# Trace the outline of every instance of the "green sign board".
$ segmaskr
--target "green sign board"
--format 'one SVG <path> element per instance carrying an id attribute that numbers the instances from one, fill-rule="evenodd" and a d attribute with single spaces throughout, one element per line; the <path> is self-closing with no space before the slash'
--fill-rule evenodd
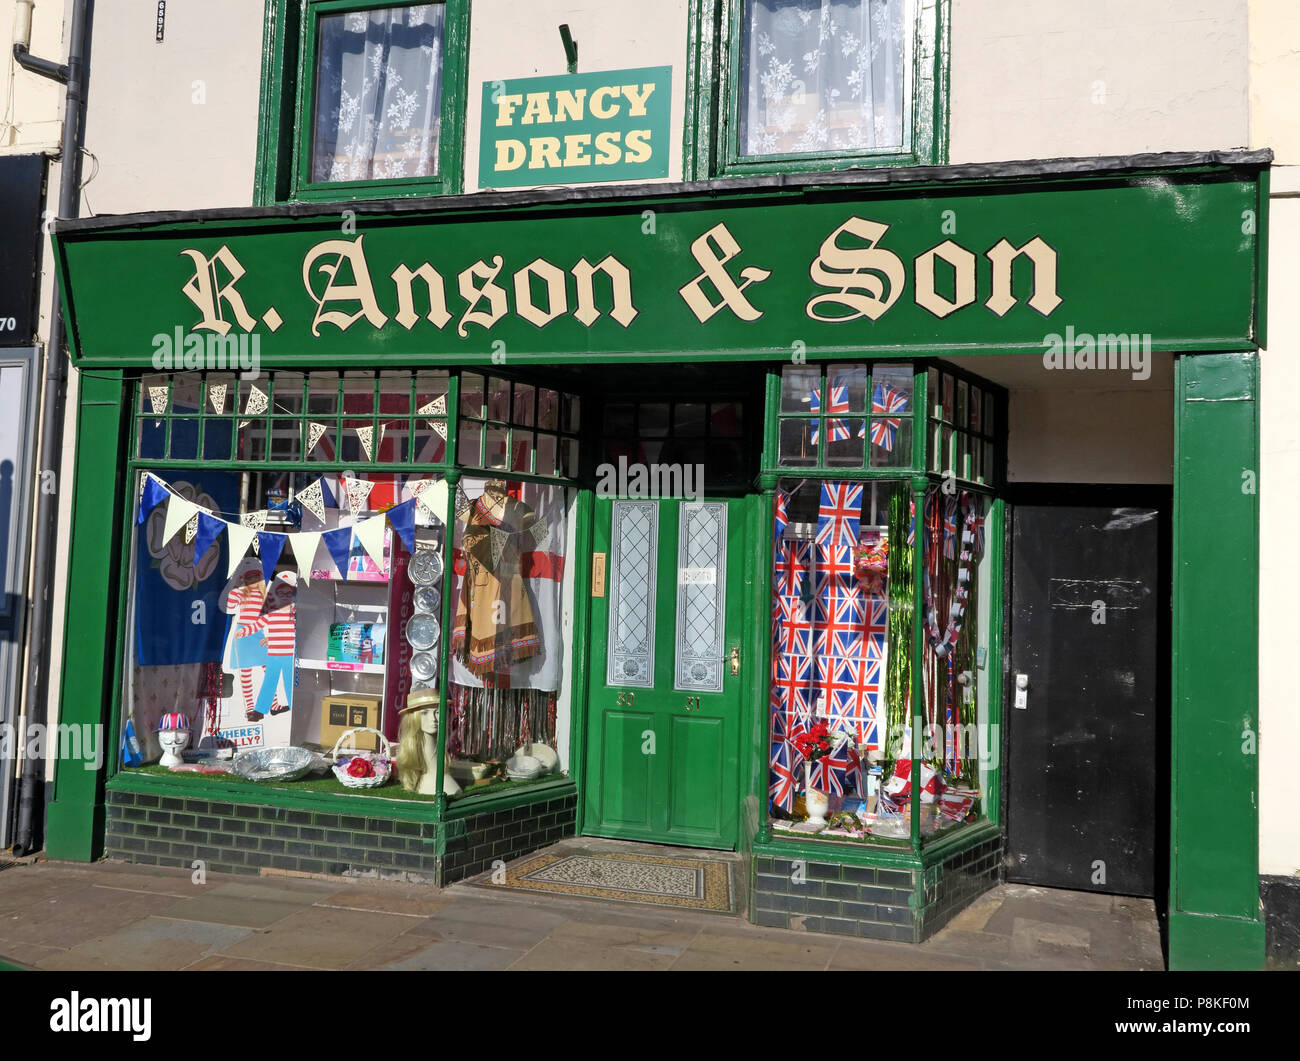
<path id="1" fill-rule="evenodd" d="M 650 68 L 487 82 L 483 86 L 479 182 L 483 189 L 663 178 L 668 174 L 671 84 L 671 67 Z"/>
<path id="2" fill-rule="evenodd" d="M 1234 172 L 931 183 L 923 185 L 763 186 L 738 181 L 705 193 L 597 188 L 584 201 L 567 202 L 545 193 L 423 203 L 353 204 L 345 212 L 318 206 L 88 221 L 59 226 L 56 244 L 73 340 L 82 364 L 150 365 L 160 351 L 250 340 L 264 365 L 434 364 L 723 359 L 1040 352 L 1068 360 L 1075 351 L 1119 342 L 1160 350 L 1251 349 L 1256 341 L 1264 209 L 1258 172 Z"/>

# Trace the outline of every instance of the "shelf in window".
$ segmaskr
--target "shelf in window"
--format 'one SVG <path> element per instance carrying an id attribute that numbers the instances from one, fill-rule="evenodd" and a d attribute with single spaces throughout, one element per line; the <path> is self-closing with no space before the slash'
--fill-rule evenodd
<path id="1" fill-rule="evenodd" d="M 299 658 L 297 662 L 300 668 L 312 670 L 322 670 L 382 675 L 385 673 L 385 664 L 375 664 L 349 663 L 333 661 Z"/>

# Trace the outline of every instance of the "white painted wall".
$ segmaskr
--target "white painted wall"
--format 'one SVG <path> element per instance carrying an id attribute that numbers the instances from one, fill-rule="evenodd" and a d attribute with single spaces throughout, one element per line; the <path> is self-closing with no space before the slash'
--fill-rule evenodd
<path id="1" fill-rule="evenodd" d="M 672 95 L 668 181 L 681 180 L 688 18 L 686 0 L 658 0 L 650 5 L 641 0 L 567 0 L 525 4 L 505 0 L 475 0 L 472 5 L 466 119 L 464 191 L 479 191 L 478 183 L 482 85 L 493 80 L 566 74 L 567 62 L 557 27 L 567 23 L 578 48 L 579 73 L 657 66 L 672 66 Z"/>
<path id="2" fill-rule="evenodd" d="M 1247 57 L 1246 0 L 1001 0 L 953 0 L 951 19 L 951 88 L 950 159 L 952 163 L 1243 147 L 1248 138 L 1246 88 Z"/>
<path id="3" fill-rule="evenodd" d="M 1294 412 L 1300 389 L 1300 305 L 1293 293 L 1300 289 L 1300 120 L 1296 105 L 1300 95 L 1300 6 L 1292 0 L 1250 0 L 1250 146 L 1273 148 L 1276 160 L 1271 179 L 1268 281 L 1268 347 L 1261 355 L 1261 390 L 1259 676 L 1260 873 L 1274 875 L 1300 875 L 1300 833 L 1294 813 L 1300 799 L 1300 774 L 1291 763 L 1289 752 L 1300 739 L 1300 716 L 1290 665 L 1295 649 L 1285 630 L 1292 616 L 1296 558 L 1296 529 L 1300 524 L 1300 496 L 1294 487 L 1300 471 L 1300 419 Z"/>
<path id="4" fill-rule="evenodd" d="M 155 42 L 156 0 L 114 0 L 96 5 L 85 145 L 99 168 L 84 190 L 83 214 L 252 205 L 258 116 L 264 0 L 222 0 L 221 4 L 172 3 L 167 6 L 164 42 Z"/>
<path id="5" fill-rule="evenodd" d="M 3 44 L 0 67 L 5 73 L 3 84 L 0 88 L 0 153 L 27 153 L 57 150 L 60 142 L 63 107 L 63 89 L 56 82 L 21 70 L 13 60 L 11 47 L 16 7 L 14 0 L 0 0 L 0 40 Z M 33 56 L 63 63 L 66 59 L 65 24 L 71 9 L 70 0 L 43 0 L 33 8 L 30 51 Z"/>
<path id="6" fill-rule="evenodd" d="M 1149 379 L 1137 380 L 1119 370 L 1045 371 L 1040 355 L 1023 355 L 967 358 L 962 366 L 1005 386 L 1009 389 L 1008 476 L 1012 482 L 1127 484 L 1172 484 L 1173 462 L 1173 360 L 1170 355 L 1152 354 Z"/>

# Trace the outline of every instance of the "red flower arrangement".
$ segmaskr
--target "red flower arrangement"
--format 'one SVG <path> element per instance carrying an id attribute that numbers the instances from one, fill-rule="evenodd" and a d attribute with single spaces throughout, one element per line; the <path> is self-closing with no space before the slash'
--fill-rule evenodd
<path id="1" fill-rule="evenodd" d="M 793 737 L 793 742 L 800 755 L 810 761 L 814 761 L 832 752 L 832 744 L 827 723 L 821 720 L 813 725 L 810 729 L 802 731 Z"/>
<path id="2" fill-rule="evenodd" d="M 374 776 L 375 771 L 373 765 L 366 759 L 358 756 L 351 759 L 346 768 L 347 773 L 352 777 L 361 778 L 368 778 Z"/>

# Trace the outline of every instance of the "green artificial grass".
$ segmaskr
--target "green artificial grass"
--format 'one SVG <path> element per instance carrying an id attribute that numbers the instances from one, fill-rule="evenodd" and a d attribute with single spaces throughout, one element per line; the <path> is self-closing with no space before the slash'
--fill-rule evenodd
<path id="1" fill-rule="evenodd" d="M 424 795 L 407 791 L 394 778 L 384 785 L 367 789 L 348 788 L 330 773 L 322 777 L 307 777 L 291 782 L 260 782 L 250 781 L 233 774 L 202 774 L 188 771 L 174 772 L 158 764 L 151 764 L 142 767 L 123 770 L 124 774 L 160 775 L 199 783 L 215 781 L 259 788 L 273 788 L 286 791 L 335 793 L 344 795 L 427 802 L 437 799 L 435 795 Z M 489 792 L 500 792 L 507 789 L 514 790 L 554 780 L 561 775 L 552 774 L 519 782 L 503 779 L 464 790 L 459 796 L 450 797 L 449 802 L 455 802 L 472 795 L 476 797 Z"/>

